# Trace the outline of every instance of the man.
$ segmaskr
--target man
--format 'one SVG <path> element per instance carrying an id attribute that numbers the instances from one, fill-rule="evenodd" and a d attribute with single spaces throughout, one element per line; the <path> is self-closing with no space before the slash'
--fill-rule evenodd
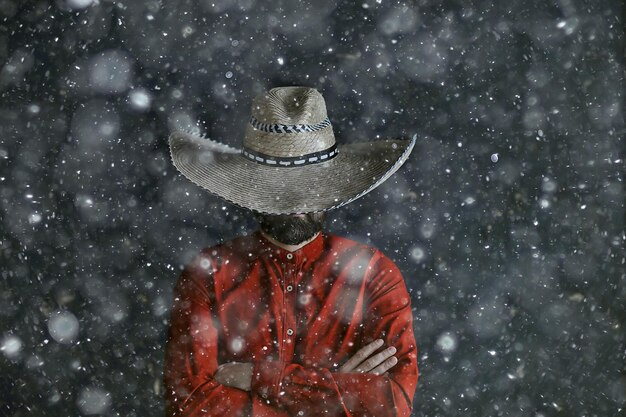
<path id="1" fill-rule="evenodd" d="M 375 141 L 337 146 L 323 98 L 317 90 L 305 87 L 277 87 L 255 98 L 241 151 L 187 132 L 174 132 L 169 139 L 173 163 L 187 178 L 212 193 L 253 212 L 260 227 L 253 233 L 204 249 L 184 268 L 176 284 L 165 356 L 164 379 L 167 416 L 409 416 L 418 377 L 416 345 L 412 327 L 411 300 L 397 266 L 378 249 L 323 231 L 325 211 L 347 204 L 377 187 L 402 165 L 414 147 L 415 139 Z"/>

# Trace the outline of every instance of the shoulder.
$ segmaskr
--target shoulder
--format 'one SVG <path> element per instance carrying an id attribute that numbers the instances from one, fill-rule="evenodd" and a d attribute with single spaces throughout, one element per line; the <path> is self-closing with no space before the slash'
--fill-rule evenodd
<path id="1" fill-rule="evenodd" d="M 392 299 L 400 305 L 405 307 L 410 300 L 404 278 L 399 268 L 394 261 L 381 250 L 377 248 L 354 239 L 333 235 L 328 238 L 337 245 L 347 249 L 346 253 L 351 253 L 350 257 L 346 255 L 342 256 L 340 251 L 334 251 L 347 261 L 350 268 L 366 268 L 363 279 L 367 295 L 370 301 L 377 300 Z"/>
<path id="2" fill-rule="evenodd" d="M 370 276 L 378 274 L 382 272 L 401 273 L 396 264 L 381 250 L 371 245 L 364 243 L 357 238 L 341 236 L 327 232 L 326 236 L 329 243 L 329 247 L 337 253 L 345 251 L 349 251 L 353 253 L 362 253 L 362 256 L 367 258 L 368 267 Z"/>
<path id="3" fill-rule="evenodd" d="M 364 243 L 359 239 L 355 237 L 342 236 L 332 233 L 324 232 L 329 247 L 335 249 L 359 249 L 372 252 L 373 253 L 378 250 L 374 247 Z"/>

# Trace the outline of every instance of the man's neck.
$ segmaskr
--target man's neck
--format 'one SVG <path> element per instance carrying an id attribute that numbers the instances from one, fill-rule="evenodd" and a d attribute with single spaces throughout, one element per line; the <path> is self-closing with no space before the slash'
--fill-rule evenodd
<path id="1" fill-rule="evenodd" d="M 260 230 L 261 234 L 268 240 L 274 244 L 290 252 L 293 252 L 304 246 L 313 240 L 318 236 L 320 232 L 317 232 L 314 236 L 309 239 L 294 245 L 282 243 L 271 237 L 267 234 L 261 229 Z"/>

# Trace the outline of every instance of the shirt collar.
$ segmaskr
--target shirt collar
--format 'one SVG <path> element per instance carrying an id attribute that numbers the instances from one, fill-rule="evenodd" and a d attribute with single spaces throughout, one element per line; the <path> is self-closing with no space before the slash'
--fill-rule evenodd
<path id="1" fill-rule="evenodd" d="M 298 265 L 313 261 L 319 257 L 323 250 L 326 236 L 322 230 L 313 240 L 312 240 L 295 251 L 291 252 L 273 243 L 264 236 L 259 229 L 252 233 L 254 237 L 260 245 L 260 252 L 275 258 L 285 263 L 292 263 Z"/>

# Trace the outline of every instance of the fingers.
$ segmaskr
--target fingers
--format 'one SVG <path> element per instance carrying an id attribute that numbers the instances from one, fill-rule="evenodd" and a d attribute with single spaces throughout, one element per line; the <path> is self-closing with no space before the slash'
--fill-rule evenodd
<path id="1" fill-rule="evenodd" d="M 362 348 L 354 355 L 344 364 L 343 364 L 339 370 L 339 372 L 352 372 L 359 364 L 365 360 L 384 343 L 382 339 L 378 339 L 373 342 L 369 344 Z"/>
<path id="2" fill-rule="evenodd" d="M 345 363 L 339 370 L 340 373 L 350 372 L 371 373 L 378 375 L 383 374 L 398 363 L 398 359 L 393 356 L 396 352 L 396 348 L 392 346 L 376 354 L 372 354 L 384 343 L 382 339 L 378 339 L 362 348 Z"/>
<path id="3" fill-rule="evenodd" d="M 384 350 L 377 354 L 372 356 L 358 366 L 354 371 L 357 372 L 370 372 L 389 359 L 396 352 L 396 348 L 392 346 Z M 395 363 L 389 365 L 393 366 Z"/>
<path id="4" fill-rule="evenodd" d="M 388 370 L 394 366 L 398 361 L 396 357 L 392 356 L 386 360 L 381 364 L 375 368 L 370 371 L 370 373 L 377 375 L 379 375 L 383 374 Z"/>

